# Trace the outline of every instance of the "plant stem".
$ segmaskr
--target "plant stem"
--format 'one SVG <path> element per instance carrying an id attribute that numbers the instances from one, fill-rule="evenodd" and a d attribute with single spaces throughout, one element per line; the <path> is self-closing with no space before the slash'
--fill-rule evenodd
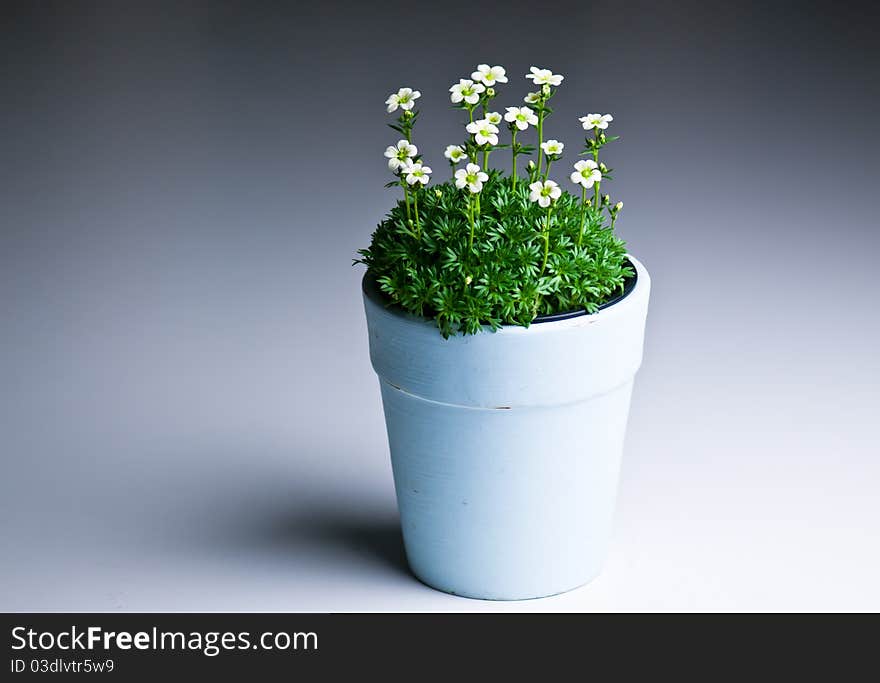
<path id="1" fill-rule="evenodd" d="M 512 129 L 512 184 L 514 191 L 516 188 L 517 176 L 516 157 L 517 159 L 516 143 L 516 139 L 518 130 L 515 126 Z"/>
<path id="2" fill-rule="evenodd" d="M 472 252 L 473 247 L 474 229 L 475 227 L 473 209 L 473 200 L 472 196 L 468 196 L 468 215 L 470 226 L 470 233 L 468 247 L 469 252 Z"/>
<path id="3" fill-rule="evenodd" d="M 594 161 L 598 166 L 599 160 L 599 153 L 600 145 L 599 140 L 600 130 L 597 126 L 595 129 L 594 127 L 595 144 L 593 148 L 593 155 Z M 598 182 L 594 184 L 595 194 L 595 207 L 597 211 L 600 209 L 600 183 Z"/>
<path id="4" fill-rule="evenodd" d="M 405 182 L 406 181 L 402 181 L 402 186 L 404 190 L 406 205 L 407 219 L 408 226 L 408 230 L 412 223 L 408 188 Z"/>
<path id="5" fill-rule="evenodd" d="M 552 202 L 547 209 L 547 214 L 545 222 L 544 235 L 544 253 L 541 271 L 542 276 L 545 271 L 548 259 L 549 251 L 549 233 L 550 219 L 552 208 Z"/>
<path id="6" fill-rule="evenodd" d="M 586 187 L 582 186 L 582 215 L 579 235 L 577 245 L 579 248 L 581 245 L 585 226 L 586 208 Z"/>
<path id="7" fill-rule="evenodd" d="M 477 159 L 477 153 L 472 145 L 468 146 L 469 152 L 468 157 L 471 163 L 476 163 Z M 473 115 L 474 107 L 470 105 L 466 106 L 469 116 L 469 123 L 473 123 L 474 121 Z"/>
<path id="8" fill-rule="evenodd" d="M 539 140 L 538 141 L 538 164 L 537 169 L 539 175 L 541 173 L 543 158 L 543 151 L 541 144 L 543 141 L 543 125 L 544 111 L 542 106 L 538 113 L 538 117 L 537 132 Z"/>
<path id="9" fill-rule="evenodd" d="M 413 194 L 414 209 L 416 232 L 416 236 L 419 241 L 421 237 L 421 231 L 418 210 L 418 191 L 414 189 Z"/>
<path id="10" fill-rule="evenodd" d="M 544 179 L 545 181 L 548 179 L 549 175 L 550 168 L 552 163 L 552 159 L 548 156 L 547 161 L 546 171 L 544 175 Z"/>

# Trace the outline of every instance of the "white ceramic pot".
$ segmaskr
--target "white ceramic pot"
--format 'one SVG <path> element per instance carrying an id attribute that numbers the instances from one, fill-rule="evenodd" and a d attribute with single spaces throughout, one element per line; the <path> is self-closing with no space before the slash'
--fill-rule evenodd
<path id="1" fill-rule="evenodd" d="M 443 339 L 434 323 L 387 307 L 368 277 L 363 283 L 372 364 L 380 379 L 396 491 L 407 557 L 414 574 L 425 583 L 446 592 L 474 598 L 508 600 L 540 597 L 567 591 L 588 582 L 600 572 L 610 538 L 622 450 L 634 376 L 640 366 L 651 279 L 642 264 L 630 256 L 637 275 L 635 286 L 624 299 L 591 315 Z"/>

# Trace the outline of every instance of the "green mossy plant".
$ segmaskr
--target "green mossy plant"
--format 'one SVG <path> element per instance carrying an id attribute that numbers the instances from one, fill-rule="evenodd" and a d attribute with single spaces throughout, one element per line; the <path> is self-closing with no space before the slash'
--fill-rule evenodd
<path id="1" fill-rule="evenodd" d="M 480 65 L 470 79 L 464 79 L 451 88 L 453 105 L 468 112 L 467 139 L 460 145 L 448 146 L 445 155 L 454 171 L 451 180 L 427 187 L 433 169 L 423 164 L 411 134 L 418 115 L 413 106 L 420 93 L 405 87 L 387 99 L 388 112 L 403 109 L 397 123 L 390 126 L 405 137 L 385 151 L 389 167 L 398 177 L 387 186 L 402 187 L 404 196 L 376 228 L 370 247 L 359 251 L 360 259 L 390 303 L 418 316 L 433 319 L 444 337 L 459 333 L 474 334 L 487 327 L 494 330 L 503 325 L 529 325 L 538 316 L 584 309 L 590 313 L 623 290 L 624 281 L 634 274 L 627 261 L 625 245 L 612 231 L 623 205 L 600 193 L 600 182 L 611 178 L 610 171 L 599 159 L 600 149 L 617 138 L 604 135 L 612 116 L 592 114 L 579 119 L 588 134 L 581 154 L 589 158 L 576 163 L 569 179 L 578 187 L 580 197 L 562 190 L 549 176 L 551 165 L 562 157 L 564 144 L 543 138 L 544 122 L 552 110 L 546 105 L 563 78 L 533 66 L 528 76 L 542 89 L 525 97 L 526 107 L 508 107 L 504 116 L 511 133 L 511 144 L 499 144 L 497 133 L 502 116 L 489 110 L 497 84 L 506 82 L 504 68 Z M 510 175 L 488 167 L 489 153 L 502 149 L 511 149 L 513 163 Z M 538 150 L 538 163 L 529 162 L 525 179 L 516 175 L 516 159 Z M 537 128 L 537 146 L 523 145 L 518 136 L 530 126 Z M 467 163 L 465 168 L 454 170 L 458 163 Z M 482 119 L 473 116 L 481 108 Z"/>

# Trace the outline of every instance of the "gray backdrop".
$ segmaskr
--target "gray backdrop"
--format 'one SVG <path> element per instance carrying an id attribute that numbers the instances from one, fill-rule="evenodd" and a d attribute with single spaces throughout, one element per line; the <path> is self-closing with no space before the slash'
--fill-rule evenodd
<path id="1" fill-rule="evenodd" d="M 877 12 L 844 3 L 584 2 L 197 3 L 6 3 L 3 11 L 0 116 L 0 347 L 2 476 L 0 480 L 0 610 L 357 610 L 366 609 L 715 610 L 880 609 L 878 402 L 877 157 Z M 622 140 L 607 151 L 617 177 L 607 187 L 626 204 L 618 229 L 655 280 L 645 360 L 634 394 L 613 551 L 603 577 L 568 595 L 523 604 L 480 603 L 435 592 L 410 577 L 403 562 L 378 387 L 369 365 L 357 269 L 349 264 L 393 200 L 381 151 L 395 140 L 382 104 L 390 91 L 407 84 L 423 91 L 416 140 L 437 172 L 447 173 L 441 150 L 461 138 L 461 115 L 448 107 L 447 87 L 479 62 L 505 65 L 511 77 L 497 104 L 516 104 L 528 88 L 522 76 L 533 63 L 566 75 L 547 132 L 577 148 L 579 114 L 609 111 Z"/>

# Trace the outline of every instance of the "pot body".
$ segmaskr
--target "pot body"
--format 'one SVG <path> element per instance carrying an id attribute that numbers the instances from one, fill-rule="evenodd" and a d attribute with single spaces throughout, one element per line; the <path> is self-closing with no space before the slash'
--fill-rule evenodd
<path id="1" fill-rule="evenodd" d="M 364 294 L 372 364 L 379 377 L 406 553 L 413 572 L 426 584 L 456 595 L 487 599 L 527 599 L 564 592 L 588 582 L 600 572 L 610 539 L 623 443 L 634 377 L 640 364 L 651 280 L 641 262 L 629 257 L 638 274 L 635 288 L 625 299 L 592 315 L 443 339 L 433 322 L 387 308 L 365 277 Z"/>

